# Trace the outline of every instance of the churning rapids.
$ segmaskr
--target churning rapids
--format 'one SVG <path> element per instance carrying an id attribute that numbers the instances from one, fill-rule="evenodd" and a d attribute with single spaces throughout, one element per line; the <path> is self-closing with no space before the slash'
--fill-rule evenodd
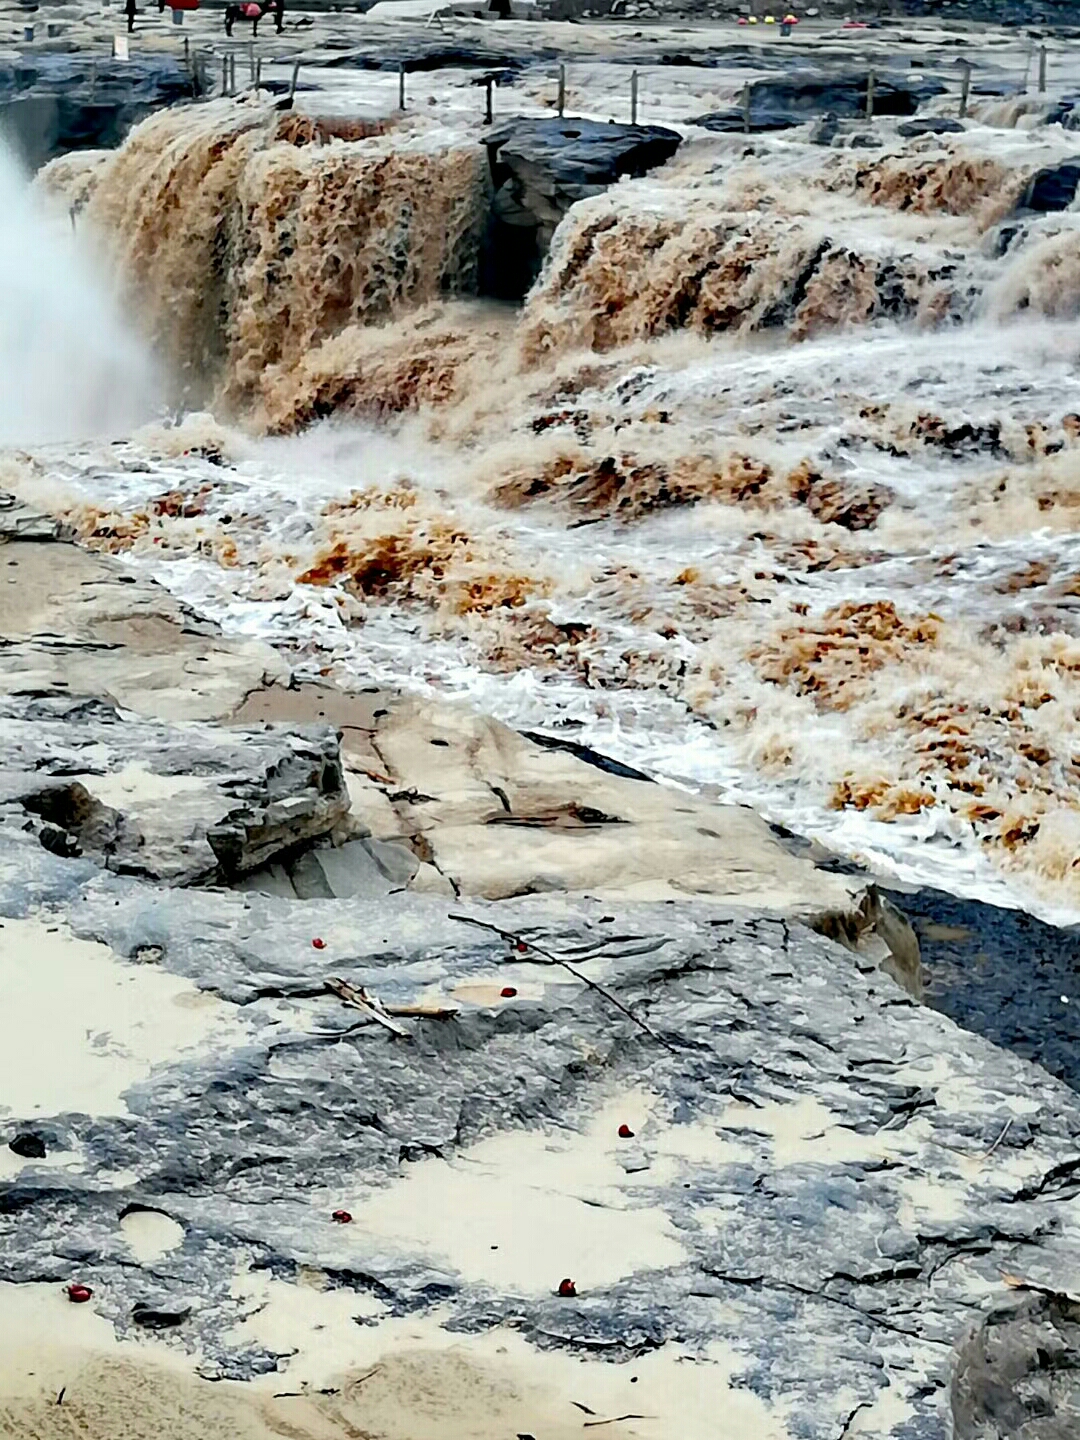
<path id="1" fill-rule="evenodd" d="M 1080 210 L 1032 205 L 1034 191 L 1080 147 L 1060 125 L 1025 128 L 1024 106 L 985 102 L 968 131 L 905 141 L 884 123 L 877 149 L 822 148 L 802 130 L 750 139 L 690 129 L 677 157 L 651 175 L 577 204 L 558 228 L 544 271 L 520 310 L 473 298 L 489 180 L 481 146 L 425 117 L 324 128 L 251 99 L 163 113 L 142 124 L 119 152 L 53 161 L 35 187 L 61 218 L 35 218 L 27 200 L 4 204 L 5 248 L 41 235 L 54 302 L 40 322 L 66 334 L 113 401 L 99 440 L 82 439 L 77 379 L 47 376 L 71 434 L 39 429 L 25 402 L 5 402 L 3 438 L 37 446 L 7 453 L 0 485 L 63 507 L 87 543 L 125 555 L 228 628 L 271 638 L 302 672 L 458 694 L 513 724 L 579 739 L 674 782 L 708 787 L 889 876 L 1026 907 L 1057 921 L 1080 916 Z M 119 308 L 141 319 L 140 353 L 85 276 L 111 276 Z M 153 365 L 175 378 L 168 423 L 144 393 Z M 133 406 L 148 424 L 114 439 Z M 9 337 L 4 377 L 19 370 Z"/>

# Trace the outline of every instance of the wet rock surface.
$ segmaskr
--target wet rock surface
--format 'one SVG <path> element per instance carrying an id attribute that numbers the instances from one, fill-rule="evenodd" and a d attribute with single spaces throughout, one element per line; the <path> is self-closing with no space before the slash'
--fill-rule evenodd
<path id="1" fill-rule="evenodd" d="M 0 737 L 4 758 L 0 774 L 0 810 L 57 855 L 92 857 L 110 869 L 182 885 L 236 876 L 335 829 L 349 808 L 335 732 L 328 728 L 254 733 L 193 725 L 182 727 L 135 719 L 96 699 L 0 698 Z"/>
<path id="2" fill-rule="evenodd" d="M 1025 1294 L 995 1310 L 961 1347 L 952 1388 L 956 1440 L 1066 1440 L 1080 1428 L 1080 1303 L 1065 1295 L 1044 1293 Z"/>
<path id="3" fill-rule="evenodd" d="M 749 128 L 751 132 L 782 130 L 802 125 L 818 117 L 852 118 L 867 113 L 867 74 L 796 74 L 750 82 Z M 922 102 L 944 92 L 944 83 L 925 77 L 915 79 L 882 75 L 875 78 L 873 101 L 874 114 L 880 116 L 912 116 Z M 692 123 L 710 131 L 735 132 L 746 129 L 745 107 L 741 106 L 697 116 Z"/>
<path id="4" fill-rule="evenodd" d="M 897 127 L 897 133 L 904 138 L 916 138 L 931 134 L 936 135 L 962 133 L 966 127 L 961 121 L 947 117 L 922 117 L 900 122 Z"/>
<path id="5" fill-rule="evenodd" d="M 88 1286 L 94 1307 L 124 1336 L 147 1332 L 197 1358 L 202 1376 L 248 1378 L 288 1368 L 291 1346 L 245 1326 L 254 1309 L 242 1282 L 258 1276 L 344 1302 L 366 1328 L 424 1315 L 460 1339 L 513 1332 L 539 1349 L 620 1365 L 665 1352 L 708 1366 L 782 1433 L 813 1440 L 845 1434 L 939 1440 L 955 1415 L 973 1439 L 1009 1410 L 974 1379 L 985 1370 L 1035 1416 L 1068 1416 L 1068 1382 L 1043 1357 L 1072 1353 L 1071 1318 L 1053 1319 L 1056 1349 L 970 1338 L 987 1304 L 1007 1299 L 1003 1271 L 1030 1289 L 1080 1270 L 1080 1108 L 1059 1081 L 914 1001 L 867 958 L 802 925 L 781 892 L 816 876 L 822 901 L 840 881 L 791 856 L 774 864 L 775 901 L 732 906 L 707 895 L 646 904 L 630 896 L 517 895 L 496 903 L 439 894 L 385 892 L 299 899 L 240 890 L 186 889 L 102 867 L 100 855 L 43 847 L 25 803 L 26 777 L 93 790 L 92 766 L 121 784 L 130 755 L 156 759 L 158 779 L 195 781 L 195 791 L 273 804 L 272 780 L 318 763 L 333 775 L 339 741 L 366 855 L 387 879 L 410 883 L 398 807 L 419 808 L 434 857 L 462 825 L 460 874 L 488 813 L 539 822 L 499 830 L 559 837 L 617 825 L 611 797 L 663 790 L 483 726 L 458 737 L 446 709 L 395 712 L 378 697 L 251 690 L 228 727 L 134 719 L 97 696 L 36 679 L 33 694 L 8 693 L 2 720 L 21 765 L 0 811 L 0 962 L 8 976 L 44 979 L 47 1031 L 68 1025 L 87 1077 L 136 1043 L 125 1011 L 98 1032 L 49 969 L 66 955 L 144 996 L 167 984 L 181 1013 L 211 1017 L 196 1039 L 149 1057 L 112 1102 L 15 1098 L 0 1123 L 0 1281 Z M 14 539 L 3 552 L 32 551 L 57 596 L 81 553 L 51 541 Z M 146 629 L 155 590 L 139 581 L 134 663 L 175 637 L 165 596 L 163 629 Z M 137 1257 L 124 1227 L 149 1212 L 175 1233 L 162 1254 Z M 191 842 L 191 815 L 172 802 L 159 805 L 156 853 Z M 125 586 L 115 565 L 94 572 L 93 622 Z M 32 587 L 26 570 L 21 643 L 38 645 Z M 0 1014 L 0 1056 L 12 1054 L 21 1011 Z M 293 728 L 311 707 L 336 730 Z M 580 814 L 586 775 L 596 784 L 594 815 Z M 110 677 L 120 677 L 125 648 L 114 630 Z M 429 781 L 398 792 L 426 754 Z M 282 704 L 285 728 L 253 729 Z M 338 783 L 311 787 L 340 807 Z"/>
<path id="6" fill-rule="evenodd" d="M 520 118 L 499 126 L 485 136 L 495 182 L 504 178 L 503 166 L 525 186 L 545 187 L 542 193 L 582 197 L 574 192 L 594 193 L 592 187 L 604 187 L 624 176 L 641 176 L 670 158 L 682 143 L 679 133 L 661 126 L 623 125 L 578 119 L 549 120 Z"/>
<path id="7" fill-rule="evenodd" d="M 522 298 L 536 277 L 558 224 L 575 201 L 598 194 L 624 176 L 639 177 L 673 157 L 683 138 L 675 131 L 659 126 L 624 125 L 580 119 L 518 118 L 500 125 L 485 136 L 494 194 L 481 265 L 481 290 L 503 298 Z"/>
<path id="8" fill-rule="evenodd" d="M 737 1348 L 739 1381 L 768 1404 L 796 1402 L 810 1440 L 835 1436 L 856 1402 L 871 1411 L 863 1434 L 941 1436 L 951 1354 L 982 1293 L 1046 1237 L 1072 1237 L 1079 1115 L 1056 1082 L 912 1002 L 885 979 L 862 976 L 839 947 L 781 922 L 674 908 L 525 900 L 469 912 L 575 961 L 657 1031 L 658 1045 L 598 995 L 486 932 L 455 923 L 434 899 L 299 904 L 194 891 L 173 902 L 130 879 L 76 870 L 18 838 L 22 862 L 0 887 L 0 914 L 61 903 L 74 934 L 190 979 L 233 1004 L 246 1033 L 231 1051 L 162 1067 L 127 1095 L 127 1116 L 50 1116 L 64 1150 L 80 1156 L 60 1173 L 27 1166 L 2 1190 L 3 1279 L 65 1281 L 76 1236 L 80 1271 L 120 1330 L 141 1323 L 139 1306 L 176 1317 L 176 1335 L 202 1348 L 204 1374 L 249 1376 L 285 1362 L 282 1356 L 229 1343 L 240 1309 L 228 1286 L 238 1270 L 267 1268 L 285 1280 L 315 1266 L 336 1286 L 373 1298 L 383 1316 L 439 1309 L 451 1329 L 468 1334 L 512 1321 L 534 1343 L 625 1360 L 670 1343 L 703 1351 L 720 1339 Z M 651 1110 L 622 1171 L 601 1198 L 570 1186 L 584 1236 L 608 1206 L 627 1215 L 627 1250 L 614 1261 L 617 1276 L 579 1286 L 569 1302 L 514 1280 L 498 1283 L 473 1256 L 445 1253 L 421 1231 L 389 1241 L 366 1224 L 363 1205 L 385 1186 L 412 1182 L 417 1166 L 458 1167 L 484 1139 L 513 1130 L 530 1156 L 550 1144 L 583 1145 L 599 1111 L 644 1086 Z M 406 1022 L 409 1036 L 397 1039 L 322 992 L 332 973 L 394 1005 L 436 993 L 457 1010 L 449 1020 Z M 150 1205 L 181 1222 L 185 1238 L 164 1264 L 132 1268 L 117 1222 L 129 1205 Z M 660 1209 L 671 1248 L 661 1266 L 637 1263 L 633 1214 Z M 872 1425 L 874 1406 L 886 1396 L 906 1412 L 905 1429 Z M 346 1233 L 331 1220 L 331 1196 L 348 1195 L 355 1223 Z M 576 1258 L 551 1249 L 552 1290 Z M 796 1332 L 815 1339 L 802 1350 L 782 1339 Z M 619 1156 L 613 1135 L 589 1141 Z"/>
<path id="9" fill-rule="evenodd" d="M 913 893 L 894 893 L 892 897 L 911 921 L 919 938 L 928 977 L 927 1002 L 989 1040 L 1034 1062 L 1076 1089 L 1080 1087 L 1080 993 L 1076 963 L 1080 940 L 1076 927 L 1052 926 L 1021 910 L 1001 908 L 935 891 L 924 890 Z"/>
<path id="10" fill-rule="evenodd" d="M 1056 166 L 1039 171 L 1029 183 L 1022 197 L 1018 208 L 1040 212 L 1067 211 L 1073 204 L 1080 179 L 1080 157 Z"/>
<path id="11" fill-rule="evenodd" d="M 116 147 L 133 125 L 156 109 L 195 96 L 193 75 L 173 55 L 140 54 L 124 62 L 86 55 L 43 52 L 0 61 L 0 133 L 31 170 L 50 159 L 73 150 Z"/>
<path id="12" fill-rule="evenodd" d="M 156 587 L 136 578 L 112 558 L 54 544 L 65 535 L 63 525 L 22 505 L 0 510 L 0 538 L 18 542 L 5 544 L 0 600 L 0 694 L 27 697 L 67 694 L 91 695 L 163 720 L 205 720 L 230 714 L 250 692 L 272 680 L 287 678 L 286 668 L 271 648 L 257 641 L 228 638 Z M 62 553 L 63 565 L 53 562 Z"/>

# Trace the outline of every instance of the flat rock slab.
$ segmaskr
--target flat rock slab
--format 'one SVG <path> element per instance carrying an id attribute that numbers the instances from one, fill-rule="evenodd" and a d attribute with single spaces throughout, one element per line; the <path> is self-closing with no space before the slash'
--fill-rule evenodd
<path id="1" fill-rule="evenodd" d="M 70 94 L 93 95 L 104 102 L 118 99 L 166 104 L 191 96 L 191 79 L 181 60 L 174 54 L 149 51 L 134 54 L 126 61 L 83 54 L 66 54 L 45 50 L 0 58 L 0 101 L 38 91 L 52 94 L 61 89 Z M 38 11 L 37 23 L 43 24 L 48 17 L 47 11 Z"/>
<path id="2" fill-rule="evenodd" d="M 575 201 L 594 195 L 624 176 L 641 176 L 672 158 L 682 141 L 678 132 L 658 126 L 623 125 L 579 119 L 539 119 L 519 117 L 500 125 L 485 136 L 496 199 L 495 215 L 515 213 L 514 225 L 529 219 L 540 229 L 543 250 L 555 226 Z"/>
<path id="3" fill-rule="evenodd" d="M 520 117 L 500 125 L 484 137 L 494 165 L 504 164 L 513 169 L 547 172 L 561 184 L 597 186 L 609 185 L 624 176 L 639 177 L 672 157 L 682 142 L 678 132 L 659 126 L 613 124 L 581 119 L 540 119 Z"/>
<path id="4" fill-rule="evenodd" d="M 386 894 L 395 889 L 497 900 L 536 893 L 580 893 L 620 900 L 694 899 L 725 902 L 800 919 L 882 966 L 917 997 L 923 988 L 918 942 L 902 914 L 857 880 L 825 872 L 785 848 L 761 818 L 745 807 L 721 805 L 647 780 L 595 756 L 592 763 L 549 742 L 540 743 L 461 705 L 382 695 L 331 696 L 319 686 L 288 690 L 274 685 L 247 698 L 237 716 L 288 714 L 295 720 L 336 716 L 342 724 L 342 758 L 352 805 L 352 833 L 362 837 L 343 854 L 323 848 L 247 876 L 244 889 L 301 898 Z"/>
<path id="5" fill-rule="evenodd" d="M 904 138 L 916 138 L 931 134 L 936 135 L 963 133 L 967 127 L 959 120 L 944 116 L 920 117 L 898 123 L 897 133 Z"/>
<path id="6" fill-rule="evenodd" d="M 287 1335 L 274 1345 L 246 1326 L 245 1283 L 267 1273 L 288 1289 L 301 1281 L 331 1330 L 354 1314 L 393 1337 L 395 1317 L 417 1316 L 466 1338 L 513 1333 L 541 1349 L 644 1367 L 655 1352 L 715 1368 L 715 1393 L 752 1405 L 757 1429 L 713 1432 L 834 1440 L 857 1407 L 863 1436 L 940 1440 L 950 1406 L 955 1350 L 982 1309 L 1008 1293 L 1001 1272 L 1029 1275 L 1079 1253 L 1080 1119 L 1073 1096 L 1049 1077 L 912 1002 L 883 977 L 861 975 L 840 948 L 796 925 L 689 905 L 605 905 L 545 897 L 466 909 L 524 944 L 449 917 L 447 904 L 423 897 L 300 903 L 223 893 L 159 891 L 128 877 L 73 871 L 18 832 L 0 831 L 5 856 L 0 915 L 62 904 L 71 944 L 92 944 L 134 975 L 160 972 L 211 993 L 236 1014 L 197 1049 L 162 1062 L 122 1095 L 126 1113 L 12 1112 L 1 1138 L 37 1133 L 48 1148 L 45 1160 L 8 1153 L 0 1196 L 0 1280 L 90 1284 L 97 1310 L 126 1334 L 148 1309 L 175 1318 L 176 1343 L 198 1348 L 204 1375 L 247 1377 L 290 1365 Z M 398 1038 L 323 990 L 332 975 L 394 1007 L 436 1003 L 455 1012 L 446 1020 L 405 1019 Z M 136 1263 L 121 1220 L 135 1205 L 177 1221 L 183 1237 L 162 1259 Z M 644 1020 L 656 1040 L 548 956 L 561 954 Z M 640 1412 L 674 1419 L 660 1390 L 643 1383 Z M 101 1061 L 125 1036 L 119 1013 Z M 570 1276 L 575 1295 L 553 1293 Z"/>
<path id="7" fill-rule="evenodd" d="M 158 108 L 194 97 L 192 76 L 172 54 L 143 53 L 123 62 L 88 55 L 44 52 L 0 60 L 0 133 L 32 170 L 55 157 L 74 150 L 116 146 L 134 124 Z M 38 23 L 44 31 L 44 14 L 39 11 Z"/>
<path id="8" fill-rule="evenodd" d="M 28 696 L 62 694 L 101 696 L 157 718 L 203 720 L 229 714 L 253 691 L 276 679 L 287 679 L 287 667 L 270 647 L 259 641 L 221 636 L 216 626 L 197 617 L 160 587 L 134 574 L 117 559 L 64 544 L 65 530 L 54 518 L 23 506 L 0 507 L 0 694 Z"/>

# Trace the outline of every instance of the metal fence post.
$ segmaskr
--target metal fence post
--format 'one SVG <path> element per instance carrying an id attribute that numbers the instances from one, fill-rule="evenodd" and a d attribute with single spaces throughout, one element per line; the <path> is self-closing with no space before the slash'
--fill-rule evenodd
<path id="1" fill-rule="evenodd" d="M 559 66 L 558 89 L 558 97 L 557 106 L 559 119 L 563 117 L 565 112 L 566 88 L 566 67 L 564 63 Z"/>
<path id="2" fill-rule="evenodd" d="M 631 124 L 636 124 L 638 115 L 638 73 L 636 69 L 631 73 Z"/>
<path id="3" fill-rule="evenodd" d="M 399 109 L 403 111 L 406 107 L 406 93 L 405 70 L 404 62 L 400 62 L 398 67 L 399 89 Z"/>
<path id="4" fill-rule="evenodd" d="M 959 118 L 963 119 L 967 116 L 972 67 L 969 61 L 961 61 L 962 71 L 961 94 L 959 112 Z"/>
<path id="5" fill-rule="evenodd" d="M 868 73 L 867 82 L 866 105 L 866 114 L 868 119 L 872 119 L 874 114 L 875 73 L 872 68 Z"/>
<path id="6" fill-rule="evenodd" d="M 1038 87 L 1039 93 L 1045 93 L 1047 86 L 1047 48 L 1045 45 L 1040 48 L 1039 57 Z"/>

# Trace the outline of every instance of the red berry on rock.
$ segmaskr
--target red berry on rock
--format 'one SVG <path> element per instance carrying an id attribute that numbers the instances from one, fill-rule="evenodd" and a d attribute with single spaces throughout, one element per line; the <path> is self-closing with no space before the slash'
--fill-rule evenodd
<path id="1" fill-rule="evenodd" d="M 558 1295 L 562 1297 L 575 1297 L 577 1294 L 575 1282 L 572 1279 L 566 1278 L 560 1282 L 558 1289 Z"/>
<path id="2" fill-rule="evenodd" d="M 325 948 L 326 943 L 325 940 L 319 937 L 313 938 L 311 943 L 313 947 L 320 950 Z"/>
<path id="3" fill-rule="evenodd" d="M 332 1219 L 339 1224 L 346 1224 L 352 1221 L 351 1213 L 343 1209 L 338 1209 L 333 1212 Z"/>
<path id="4" fill-rule="evenodd" d="M 627 1124 L 623 1123 L 619 1127 L 617 1132 L 619 1137 L 625 1139 L 630 1138 L 634 1138 L 634 1133 Z"/>
<path id="5" fill-rule="evenodd" d="M 518 993 L 517 989 L 512 986 L 504 986 L 500 993 L 503 998 L 514 998 Z"/>
<path id="6" fill-rule="evenodd" d="M 73 1283 L 67 1287 L 67 1293 L 69 1300 L 73 1303 L 84 1303 L 88 1301 L 92 1298 L 93 1292 L 88 1286 L 78 1283 Z"/>
<path id="7" fill-rule="evenodd" d="M 523 940 L 517 940 L 514 948 L 519 952 L 526 952 L 529 946 Z"/>

